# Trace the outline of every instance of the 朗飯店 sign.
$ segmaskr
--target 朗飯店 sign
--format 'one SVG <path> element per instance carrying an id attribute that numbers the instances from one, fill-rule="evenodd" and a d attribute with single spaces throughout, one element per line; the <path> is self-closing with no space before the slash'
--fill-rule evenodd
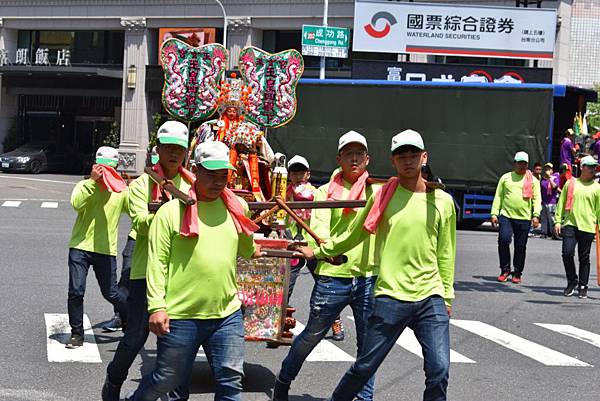
<path id="1" fill-rule="evenodd" d="M 368 52 L 413 53 L 508 58 L 539 59 L 552 59 L 555 41 L 556 21 L 556 11 L 547 9 L 495 7 L 481 6 L 407 3 L 395 3 L 384 0 L 356 0 L 355 9 L 353 50 Z"/>
<path id="2" fill-rule="evenodd" d="M 348 58 L 349 36 L 349 28 L 330 27 L 307 25 L 303 25 L 302 30 L 302 55 L 327 57 L 344 58 Z"/>

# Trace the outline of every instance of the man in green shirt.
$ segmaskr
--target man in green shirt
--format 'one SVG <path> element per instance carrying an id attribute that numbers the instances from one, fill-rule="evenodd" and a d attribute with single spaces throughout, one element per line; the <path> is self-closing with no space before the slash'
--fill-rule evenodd
<path id="1" fill-rule="evenodd" d="M 375 287 L 375 306 L 368 323 L 365 343 L 355 362 L 340 381 L 331 398 L 334 401 L 352 401 L 363 386 L 376 371 L 406 327 L 412 328 L 418 340 L 423 346 L 424 367 L 426 378 L 423 399 L 427 401 L 446 401 L 450 361 L 449 320 L 454 293 L 453 287 L 456 246 L 456 215 L 453 199 L 441 189 L 430 189 L 423 178 L 421 168 L 427 161 L 428 156 L 420 134 L 412 130 L 405 130 L 392 138 L 392 163 L 397 173 L 394 177 L 369 199 L 365 208 L 359 212 L 349 229 L 322 245 L 314 251 L 310 248 L 300 249 L 306 258 L 330 257 L 343 254 L 375 233 L 375 252 L 379 265 L 379 274 Z"/>
<path id="2" fill-rule="evenodd" d="M 510 259 L 510 244 L 514 233 L 514 250 L 512 282 L 520 285 L 525 262 L 527 241 L 531 223 L 535 227 L 540 226 L 541 200 L 540 183 L 527 168 L 529 160 L 528 154 L 522 151 L 515 154 L 514 161 L 514 170 L 503 175 L 499 180 L 492 206 L 491 215 L 491 222 L 493 227 L 499 226 L 498 249 L 501 274 L 497 277 L 499 282 L 506 282 L 511 274 Z"/>
<path id="3" fill-rule="evenodd" d="M 595 236 L 596 228 L 600 215 L 600 185 L 594 180 L 597 163 L 593 156 L 585 156 L 580 160 L 581 172 L 579 179 L 571 178 L 564 186 L 557 205 L 555 230 L 556 234 L 562 236 L 563 240 L 562 247 L 562 257 L 568 283 L 563 296 L 572 296 L 576 287 L 580 298 L 587 298 L 587 294 L 590 265 L 590 250 Z M 577 275 L 574 260 L 575 249 L 576 245 L 578 249 L 579 267 L 579 278 Z"/>
<path id="4" fill-rule="evenodd" d="M 310 353 L 326 335 L 331 325 L 345 307 L 351 305 L 356 325 L 358 354 L 364 346 L 367 322 L 373 307 L 373 291 L 377 273 L 371 241 L 368 237 L 362 244 L 358 244 L 345 252 L 349 260 L 341 265 L 334 265 L 320 260 L 315 270 L 316 281 L 310 300 L 310 315 L 305 328 L 295 339 L 277 377 L 273 394 L 273 401 L 287 401 L 289 388 Z M 368 176 L 367 168 L 369 161 L 367 142 L 364 136 L 353 130 L 339 138 L 336 160 L 341 170 L 334 174 L 330 182 L 320 187 L 315 194 L 314 201 L 337 200 L 366 200 L 374 191 L 374 187 L 367 182 Z M 315 209 L 312 213 L 310 227 L 321 238 L 325 240 L 346 231 L 357 214 L 357 210 L 348 209 Z M 373 400 L 373 379 L 372 377 L 358 396 L 359 400 Z"/>
<path id="5" fill-rule="evenodd" d="M 149 334 L 146 294 L 146 269 L 148 262 L 148 232 L 155 215 L 148 210 L 148 203 L 153 202 L 165 202 L 170 199 L 162 199 L 163 194 L 159 186 L 145 173 L 131 183 L 129 190 L 129 208 L 132 221 L 132 233 L 136 233 L 136 243 L 133 253 L 131 269 L 129 276 L 129 295 L 127 301 L 129 316 L 126 328 L 112 360 L 108 366 L 106 379 L 102 389 L 102 401 L 118 401 L 120 396 L 120 390 L 137 355 L 144 345 Z M 185 193 L 189 191 L 194 179 L 193 174 L 182 167 L 187 152 L 188 140 L 188 128 L 180 122 L 174 121 L 167 121 L 157 131 L 157 142 L 158 164 L 154 165 L 153 170 L 163 178 L 169 180 Z M 178 396 L 179 392 L 184 392 L 188 390 L 179 390 L 171 396 L 171 400 L 185 399 Z"/>
<path id="6" fill-rule="evenodd" d="M 93 167 L 89 179 L 80 181 L 75 187 L 71 196 L 71 204 L 77 214 L 69 246 L 69 278 L 68 305 L 69 321 L 72 333 L 66 347 L 72 349 L 82 346 L 84 342 L 83 316 L 84 312 L 83 303 L 89 269 L 92 265 L 103 297 L 115 306 L 121 316 L 126 316 L 126 295 L 117 287 L 117 264 L 116 260 L 118 228 L 121 213 L 127 213 L 128 192 L 125 184 L 114 169 L 118 163 L 118 151 L 113 148 L 104 146 L 99 148 L 96 154 L 96 163 Z M 115 189 L 111 188 L 114 183 Z"/>
<path id="7" fill-rule="evenodd" d="M 156 365 L 153 372 L 145 376 L 134 394 L 127 399 L 137 401 L 154 401 L 180 385 L 188 386 L 194 361 L 200 345 L 205 349 L 216 383 L 215 400 L 241 401 L 244 352 L 244 332 L 241 303 L 237 296 L 236 269 L 238 255 L 246 258 L 262 256 L 260 249 L 253 241 L 252 234 L 258 227 L 247 217 L 248 205 L 226 188 L 228 171 L 233 168 L 229 161 L 229 149 L 223 142 L 203 142 L 196 148 L 194 157 L 196 182 L 188 194 L 198 202 L 189 207 L 177 200 L 172 200 L 159 209 L 149 229 L 148 242 L 147 294 L 150 330 L 158 336 Z"/>

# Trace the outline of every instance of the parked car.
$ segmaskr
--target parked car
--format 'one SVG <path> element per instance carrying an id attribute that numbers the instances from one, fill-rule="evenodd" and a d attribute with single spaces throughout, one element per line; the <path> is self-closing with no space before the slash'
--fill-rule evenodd
<path id="1" fill-rule="evenodd" d="M 0 171 L 5 172 L 29 172 L 35 174 L 46 172 L 62 172 L 77 173 L 81 172 L 81 161 L 78 155 L 73 151 L 63 144 L 48 142 L 32 142 L 21 146 L 14 150 L 0 155 Z"/>

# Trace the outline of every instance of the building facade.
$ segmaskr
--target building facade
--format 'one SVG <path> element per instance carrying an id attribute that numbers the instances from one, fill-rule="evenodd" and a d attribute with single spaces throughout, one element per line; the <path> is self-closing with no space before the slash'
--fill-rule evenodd
<path id="1" fill-rule="evenodd" d="M 152 115 L 161 110 L 162 73 L 158 63 L 159 44 L 165 33 L 181 30 L 195 31 L 197 43 L 223 40 L 224 15 L 215 0 L 107 0 L 100 2 L 88 0 L 0 0 L 0 151 L 3 139 L 10 135 L 22 135 L 25 141 L 49 140 L 66 144 L 89 157 L 108 135 L 118 135 L 124 171 L 140 172 L 145 162 L 148 143 L 148 132 L 153 128 Z M 227 46 L 230 52 L 230 69 L 235 69 L 238 55 L 243 46 L 252 45 L 274 52 L 290 48 L 300 49 L 302 24 L 321 25 L 323 16 L 323 0 L 223 0 L 227 24 Z M 531 60 L 465 59 L 430 55 L 404 55 L 351 52 L 348 59 L 326 59 L 326 74 L 328 78 L 351 78 L 353 63 L 357 60 L 382 60 L 430 63 L 473 63 L 487 65 L 515 65 L 528 68 L 552 68 L 552 82 L 565 84 L 570 78 L 571 0 L 536 1 L 514 0 L 469 1 L 428 0 L 428 2 L 517 7 L 521 6 L 553 8 L 558 10 L 556 45 L 553 60 L 535 62 Z M 328 25 L 353 28 L 354 0 L 328 0 Z M 318 77 L 319 57 L 305 57 L 306 77 Z"/>

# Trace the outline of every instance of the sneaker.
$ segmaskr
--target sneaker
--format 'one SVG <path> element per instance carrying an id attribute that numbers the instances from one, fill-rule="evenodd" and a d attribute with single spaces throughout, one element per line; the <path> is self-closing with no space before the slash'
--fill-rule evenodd
<path id="1" fill-rule="evenodd" d="M 107 375 L 101 393 L 102 401 L 120 401 L 120 395 L 121 385 L 116 385 L 110 382 Z"/>
<path id="2" fill-rule="evenodd" d="M 511 273 L 509 272 L 511 271 L 506 271 L 504 272 L 503 272 L 499 275 L 497 280 L 500 282 L 504 282 L 508 281 L 508 279 Z"/>
<path id="3" fill-rule="evenodd" d="M 512 279 L 513 280 L 511 280 L 513 284 L 521 284 L 521 276 L 519 275 L 513 274 Z"/>
<path id="4" fill-rule="evenodd" d="M 332 334 L 332 339 L 335 341 L 343 341 L 345 337 L 345 334 L 343 324 L 341 320 L 340 319 L 336 319 L 331 327 L 333 335 Z"/>
<path id="5" fill-rule="evenodd" d="M 587 293 L 588 287 L 586 286 L 582 286 L 578 287 L 578 298 L 583 299 L 587 298 Z"/>
<path id="6" fill-rule="evenodd" d="M 271 401 L 288 401 L 288 394 L 290 386 L 290 383 L 287 384 L 282 382 L 277 378 L 274 385 L 273 392 L 271 399 Z"/>
<path id="7" fill-rule="evenodd" d="M 66 348 L 71 349 L 79 348 L 79 347 L 83 346 L 84 341 L 84 337 L 82 335 L 78 334 L 72 334 L 69 339 L 68 343 L 66 344 Z"/>
<path id="8" fill-rule="evenodd" d="M 570 282 L 563 292 L 563 294 L 565 297 L 569 297 L 573 295 L 576 285 L 577 284 L 571 283 Z"/>
<path id="9" fill-rule="evenodd" d="M 119 314 L 117 313 L 116 313 L 111 320 L 110 320 L 102 326 L 102 329 L 107 332 L 115 332 L 123 329 L 123 326 L 122 321 Z"/>

